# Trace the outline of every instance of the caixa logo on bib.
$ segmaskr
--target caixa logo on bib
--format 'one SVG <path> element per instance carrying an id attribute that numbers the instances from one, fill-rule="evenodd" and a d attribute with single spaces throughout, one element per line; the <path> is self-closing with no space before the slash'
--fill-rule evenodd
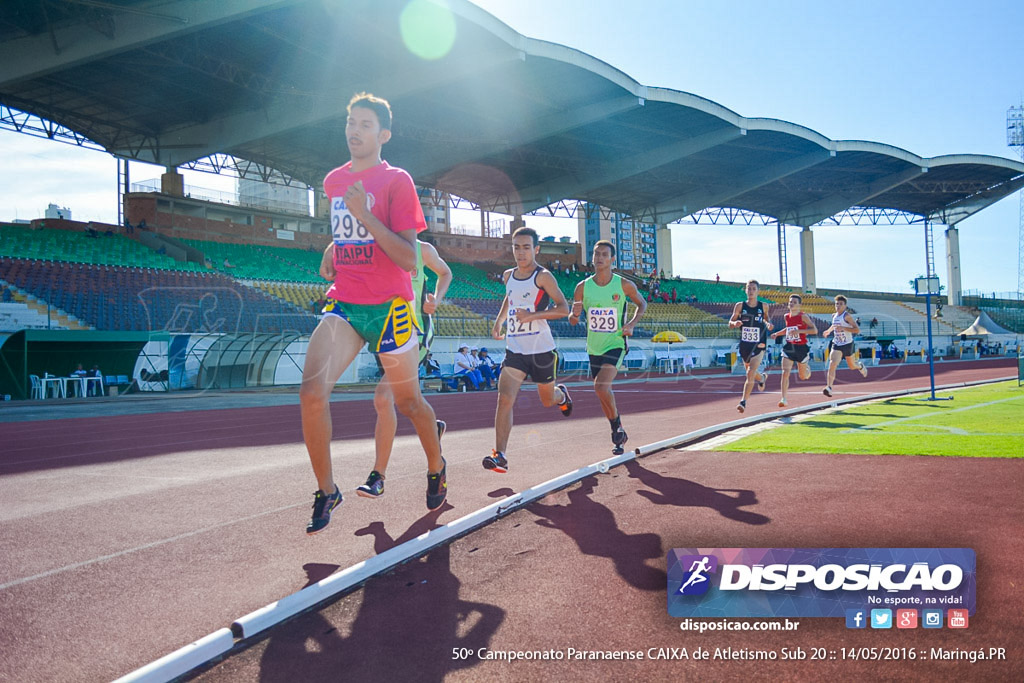
<path id="1" fill-rule="evenodd" d="M 679 617 L 842 617 L 849 608 L 962 608 L 974 615 L 976 582 L 974 550 L 959 548 L 840 548 L 835 549 L 789 548 L 724 548 L 704 549 L 687 548 L 670 550 L 667 560 L 667 604 L 669 615 Z"/>

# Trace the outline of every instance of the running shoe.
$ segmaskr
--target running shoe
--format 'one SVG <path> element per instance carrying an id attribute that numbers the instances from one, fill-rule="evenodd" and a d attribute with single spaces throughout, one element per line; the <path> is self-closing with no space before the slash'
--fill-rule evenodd
<path id="1" fill-rule="evenodd" d="M 564 398 L 564 403 L 558 405 L 563 417 L 568 417 L 572 414 L 573 406 L 573 402 L 569 393 L 564 384 L 560 384 L 556 386 L 562 391 Z"/>
<path id="2" fill-rule="evenodd" d="M 862 376 L 862 377 L 866 378 L 868 373 L 867 367 L 862 363 L 858 366 L 858 370 Z"/>
<path id="3" fill-rule="evenodd" d="M 756 381 L 757 389 L 762 392 L 765 391 L 766 381 L 767 377 L 766 374 L 762 374 L 761 379 Z"/>
<path id="4" fill-rule="evenodd" d="M 507 473 L 508 469 L 508 463 L 504 454 L 492 449 L 492 455 L 485 457 L 482 463 L 485 469 L 494 471 L 496 473 Z"/>
<path id="5" fill-rule="evenodd" d="M 428 510 L 435 510 L 441 507 L 445 501 L 447 493 L 446 470 L 446 463 L 442 457 L 442 470 L 438 473 L 427 473 L 428 483 L 426 497 L 426 503 Z"/>
<path id="6" fill-rule="evenodd" d="M 342 494 L 335 485 L 335 492 L 329 495 L 325 494 L 322 490 L 317 490 L 314 495 L 313 512 L 311 520 L 307 526 L 306 532 L 311 535 L 320 532 L 330 523 L 331 513 L 342 501 Z"/>
<path id="7" fill-rule="evenodd" d="M 384 477 L 378 471 L 374 470 L 370 474 L 364 484 L 357 487 L 356 492 L 358 496 L 369 498 L 377 498 L 383 495 L 384 491 Z"/>
<path id="8" fill-rule="evenodd" d="M 828 397 L 832 397 L 833 394 L 832 389 L 830 386 L 826 386 L 823 391 L 823 394 Z"/>
<path id="9" fill-rule="evenodd" d="M 436 422 L 438 433 L 438 437 L 440 441 L 446 431 L 447 426 L 445 421 L 441 420 L 436 420 Z"/>
<path id="10" fill-rule="evenodd" d="M 787 406 L 787 400 L 786 398 L 782 398 L 778 403 L 778 407 L 782 408 Z"/>
<path id="11" fill-rule="evenodd" d="M 620 455 L 624 453 L 624 446 L 628 440 L 628 436 L 624 429 L 620 427 L 612 435 L 612 439 L 614 446 L 612 453 L 614 455 Z"/>
<path id="12" fill-rule="evenodd" d="M 746 402 L 745 400 L 741 400 L 737 405 L 737 409 L 740 414 L 744 413 L 746 408 Z"/>

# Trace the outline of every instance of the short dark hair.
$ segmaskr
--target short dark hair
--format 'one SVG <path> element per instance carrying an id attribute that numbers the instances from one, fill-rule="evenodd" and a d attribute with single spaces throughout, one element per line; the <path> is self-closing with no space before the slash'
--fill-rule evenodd
<path id="1" fill-rule="evenodd" d="M 834 297 L 834 301 L 839 302 L 837 301 L 841 301 L 845 304 L 848 303 L 847 298 L 843 295 L 837 295 Z"/>
<path id="2" fill-rule="evenodd" d="M 539 243 L 539 236 L 535 229 L 528 227 L 520 227 L 512 233 L 512 238 L 522 235 L 530 236 L 532 240 L 532 246 L 536 247 Z"/>
<path id="3" fill-rule="evenodd" d="M 390 106 L 387 100 L 365 92 L 361 92 L 354 95 L 347 106 L 347 112 L 351 115 L 351 110 L 355 107 L 359 107 L 371 110 L 375 113 L 378 119 L 381 129 L 386 130 L 391 130 L 392 122 L 392 114 Z"/>
<path id="4" fill-rule="evenodd" d="M 610 250 L 612 258 L 616 255 L 616 250 L 615 246 L 611 241 L 602 239 L 596 242 L 594 246 L 594 251 L 599 247 L 608 247 Z"/>
<path id="5" fill-rule="evenodd" d="M 759 283 L 757 280 L 753 279 L 747 281 L 746 285 L 748 285 L 752 283 L 756 285 L 758 288 L 759 290 Z"/>
<path id="6" fill-rule="evenodd" d="M 789 299 L 795 298 L 799 301 L 798 302 L 802 303 L 802 297 L 798 294 L 794 293 L 790 295 Z"/>

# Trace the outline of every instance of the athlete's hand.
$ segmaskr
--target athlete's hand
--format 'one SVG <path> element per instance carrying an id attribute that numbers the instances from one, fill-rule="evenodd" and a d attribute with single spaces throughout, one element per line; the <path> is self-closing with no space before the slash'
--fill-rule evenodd
<path id="1" fill-rule="evenodd" d="M 539 314 L 525 309 L 517 309 L 512 313 L 518 321 L 525 324 L 537 319 Z"/>
<path id="2" fill-rule="evenodd" d="M 422 307 L 423 313 L 427 315 L 432 315 L 436 311 L 437 305 L 436 296 L 432 293 L 426 293 Z"/>
<path id="3" fill-rule="evenodd" d="M 323 252 L 319 273 L 324 279 L 331 281 L 335 280 L 336 272 L 333 262 L 334 245 L 333 241 Z"/>
<path id="4" fill-rule="evenodd" d="M 346 206 L 351 214 L 359 221 L 365 223 L 364 217 L 367 210 L 367 194 L 361 181 L 357 181 L 349 187 L 344 196 Z"/>
<path id="5" fill-rule="evenodd" d="M 630 323 L 624 325 L 622 329 L 622 335 L 625 337 L 631 337 L 634 332 L 634 324 Z"/>
<path id="6" fill-rule="evenodd" d="M 732 328 L 737 328 L 742 327 L 742 323 L 743 324 L 741 320 L 738 320 L 734 321 L 730 321 L 729 323 L 729 327 Z"/>
<path id="7" fill-rule="evenodd" d="M 580 320 L 580 316 L 574 311 L 569 315 L 568 320 L 569 324 L 574 326 L 578 324 Z"/>
<path id="8" fill-rule="evenodd" d="M 774 328 L 773 324 L 770 322 L 766 322 L 766 327 L 768 331 L 772 331 Z"/>
<path id="9" fill-rule="evenodd" d="M 492 331 L 491 336 L 496 340 L 501 340 L 505 338 L 505 336 L 501 329 L 501 325 L 496 325 L 492 327 Z"/>

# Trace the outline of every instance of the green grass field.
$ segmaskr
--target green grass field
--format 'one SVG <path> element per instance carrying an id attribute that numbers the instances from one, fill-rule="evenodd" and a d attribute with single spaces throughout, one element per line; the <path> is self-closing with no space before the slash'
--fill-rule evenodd
<path id="1" fill-rule="evenodd" d="M 717 448 L 722 451 L 791 452 L 914 455 L 976 457 L 1024 458 L 1024 388 L 1011 381 L 936 393 L 937 396 L 954 396 L 955 400 L 929 401 L 916 397 L 902 397 L 865 405 L 852 405 L 836 413 L 806 417 L 800 421 L 767 430 Z"/>

